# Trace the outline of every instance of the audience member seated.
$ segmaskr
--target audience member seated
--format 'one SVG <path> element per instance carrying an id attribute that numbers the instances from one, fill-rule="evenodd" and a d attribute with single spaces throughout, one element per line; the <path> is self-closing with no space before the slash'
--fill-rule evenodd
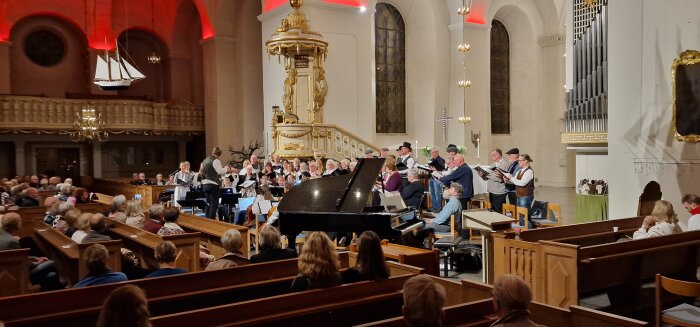
<path id="1" fill-rule="evenodd" d="M 54 262 L 45 257 L 29 256 L 30 265 L 29 270 L 31 283 L 35 285 L 40 285 L 42 290 L 52 290 L 59 289 L 63 287 L 60 283 L 58 273 Z M 0 218 L 0 225 L 3 227 L 0 230 L 0 251 L 5 250 L 20 249 L 19 233 L 22 227 L 22 223 L 21 216 L 16 213 L 7 213 Z"/>
<path id="2" fill-rule="evenodd" d="M 57 195 L 60 201 L 67 201 L 69 198 L 72 192 L 72 184 L 64 183 L 62 183 L 59 189 L 60 191 L 58 195 Z"/>
<path id="3" fill-rule="evenodd" d="M 54 229 L 63 232 L 67 236 L 72 238 L 73 234 L 77 229 L 76 224 L 77 226 L 78 219 L 81 215 L 81 211 L 75 208 L 71 208 L 64 214 L 60 220 L 54 224 Z"/>
<path id="4" fill-rule="evenodd" d="M 115 219 L 115 215 L 118 213 L 126 213 L 127 205 L 127 201 L 125 196 L 123 195 L 118 195 L 113 197 L 112 207 L 106 216 L 111 219 Z"/>
<path id="5" fill-rule="evenodd" d="M 257 263 L 274 261 L 295 258 L 297 257 L 297 253 L 292 249 L 283 249 L 281 246 L 281 236 L 277 228 L 268 225 L 261 229 L 259 236 L 260 240 L 259 241 L 260 248 L 259 249 L 259 253 L 254 255 L 250 259 L 250 263 Z"/>
<path id="6" fill-rule="evenodd" d="M 182 234 L 186 232 L 176 223 L 179 216 L 179 210 L 175 208 L 171 207 L 163 210 L 163 216 L 164 222 L 163 226 L 158 230 L 157 235 L 163 236 L 168 235 L 173 235 Z"/>
<path id="7" fill-rule="evenodd" d="M 26 189 L 21 192 L 21 196 L 17 198 L 16 202 L 19 207 L 36 207 L 40 206 L 38 197 L 39 191 L 35 188 L 31 187 Z"/>
<path id="8" fill-rule="evenodd" d="M 221 238 L 222 247 L 228 252 L 225 253 L 219 258 L 209 263 L 206 267 L 206 271 L 222 269 L 251 263 L 243 254 L 240 250 L 242 246 L 242 238 L 240 232 L 235 229 L 228 229 Z"/>
<path id="9" fill-rule="evenodd" d="M 111 236 L 105 235 L 107 227 L 106 219 L 102 213 L 98 213 L 96 214 L 83 214 L 85 215 L 89 215 L 89 222 L 90 228 L 87 232 L 87 235 L 83 238 L 81 243 L 91 243 L 111 240 Z"/>
<path id="10" fill-rule="evenodd" d="M 97 327 L 122 327 L 126 326 L 139 327 L 146 327 L 151 326 L 149 320 L 150 314 L 146 297 L 142 289 L 134 285 L 125 285 L 113 290 L 105 300 L 97 322 Z"/>
<path id="11" fill-rule="evenodd" d="M 383 280 L 389 278 L 389 270 L 386 264 L 381 245 L 381 239 L 374 231 L 365 231 L 359 236 L 357 259 L 356 265 L 346 270 L 342 273 L 343 283 L 352 283 L 365 280 Z"/>
<path id="12" fill-rule="evenodd" d="M 683 196 L 681 203 L 684 207 L 691 215 L 688 221 L 688 231 L 700 230 L 700 196 L 693 194 L 687 194 Z"/>
<path id="13" fill-rule="evenodd" d="M 148 278 L 153 277 L 157 277 L 173 275 L 177 274 L 186 273 L 187 271 L 183 269 L 175 267 L 175 261 L 177 253 L 176 245 L 170 241 L 165 241 L 158 245 L 155 250 L 155 257 L 157 264 L 158 262 L 159 269 L 151 273 L 146 276 Z"/>
<path id="14" fill-rule="evenodd" d="M 162 205 L 158 204 L 153 204 L 149 210 L 149 219 L 145 223 L 143 229 L 153 234 L 157 234 L 160 229 L 164 225 L 163 216 L 164 209 Z"/>
<path id="15" fill-rule="evenodd" d="M 298 264 L 299 270 L 299 274 L 293 281 L 291 287 L 291 291 L 301 291 L 313 289 L 325 288 L 340 285 L 343 280 L 339 272 L 339 266 L 338 257 L 331 239 L 323 232 L 313 232 L 305 242 L 301 251 Z"/>
<path id="16" fill-rule="evenodd" d="M 127 202 L 126 217 L 127 217 L 126 224 L 134 227 L 142 229 L 145 223 L 145 216 L 141 207 L 139 200 L 131 200 Z"/>
<path id="17" fill-rule="evenodd" d="M 671 203 L 665 200 L 658 200 L 655 204 L 652 210 L 652 214 L 644 218 L 643 223 L 639 230 L 635 231 L 633 235 L 633 239 L 643 239 L 680 233 L 683 231 L 678 224 L 678 220 Z"/>
<path id="18" fill-rule="evenodd" d="M 141 262 L 137 255 L 132 251 L 125 248 L 121 248 L 121 271 L 124 272 L 128 279 L 129 280 L 134 280 L 143 278 L 151 272 L 147 269 L 146 269 L 141 266 Z"/>
<path id="19" fill-rule="evenodd" d="M 48 208 L 59 202 L 61 202 L 58 198 L 54 196 L 49 196 L 51 197 L 46 197 L 44 201 L 43 206 Z M 48 214 L 48 211 L 47 212 Z"/>
<path id="20" fill-rule="evenodd" d="M 76 229 L 74 233 L 72 234 L 71 239 L 77 243 L 82 243 L 87 234 L 90 230 L 90 219 L 92 215 L 88 213 L 82 213 L 78 218 L 75 227 Z"/>
<path id="21" fill-rule="evenodd" d="M 446 295 L 444 287 L 436 283 L 426 275 L 422 274 L 411 278 L 404 283 L 403 290 L 403 297 L 404 303 L 402 309 L 404 320 L 408 326 L 417 327 L 440 326 L 444 315 L 442 307 L 445 301 Z"/>
<path id="22" fill-rule="evenodd" d="M 132 181 L 131 179 L 130 184 L 135 185 L 141 185 L 142 183 L 142 182 L 139 177 L 139 174 L 137 173 L 133 173 L 132 176 Z"/>
<path id="23" fill-rule="evenodd" d="M 73 205 L 89 203 L 90 201 L 89 196 L 89 192 L 84 188 L 78 187 L 80 188 L 74 188 L 72 192 L 70 197 L 66 201 L 69 202 L 73 204 Z"/>
<path id="24" fill-rule="evenodd" d="M 58 222 L 61 221 L 64 214 L 73 207 L 70 203 L 66 202 L 59 201 L 56 197 L 48 197 L 47 199 L 54 199 L 55 203 L 47 207 L 48 209 L 44 218 L 44 223 L 50 226 L 54 226 L 55 227 Z"/>
<path id="25" fill-rule="evenodd" d="M 495 278 L 493 292 L 492 290 L 494 307 L 498 315 L 499 319 L 490 326 L 495 327 L 533 327 L 542 326 L 535 323 L 530 320 L 530 312 L 527 310 L 532 299 L 531 291 L 527 284 L 519 277 L 514 275 L 502 275 Z"/>
<path id="26" fill-rule="evenodd" d="M 58 176 L 53 176 L 48 179 L 48 183 L 47 190 L 50 191 L 59 191 L 58 187 L 57 187 L 61 180 L 62 179 Z"/>
<path id="27" fill-rule="evenodd" d="M 48 187 L 49 183 L 48 184 L 48 179 L 44 178 L 40 180 L 38 189 L 41 191 L 48 191 Z"/>
<path id="28" fill-rule="evenodd" d="M 410 169 L 407 173 L 407 177 L 408 183 L 401 192 L 401 196 L 405 204 L 410 207 L 419 208 L 421 204 L 422 197 L 424 193 L 425 189 L 423 184 L 417 177 L 418 172 L 416 168 Z"/>
<path id="29" fill-rule="evenodd" d="M 87 268 L 89 273 L 86 277 L 73 287 L 81 287 L 99 285 L 125 281 L 128 279 L 125 274 L 121 272 L 112 272 L 107 265 L 107 261 L 109 256 L 108 251 L 105 246 L 98 244 L 93 244 L 86 249 L 84 254 Z"/>

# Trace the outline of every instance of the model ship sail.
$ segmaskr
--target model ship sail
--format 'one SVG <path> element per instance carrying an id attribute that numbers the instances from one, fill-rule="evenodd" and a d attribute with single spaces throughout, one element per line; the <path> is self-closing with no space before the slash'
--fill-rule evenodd
<path id="1" fill-rule="evenodd" d="M 98 54 L 94 82 L 101 90 L 119 90 L 128 88 L 132 82 L 145 78 L 143 74 L 135 68 L 119 54 L 118 44 L 113 54 L 111 54 L 106 50 L 104 56 Z"/>

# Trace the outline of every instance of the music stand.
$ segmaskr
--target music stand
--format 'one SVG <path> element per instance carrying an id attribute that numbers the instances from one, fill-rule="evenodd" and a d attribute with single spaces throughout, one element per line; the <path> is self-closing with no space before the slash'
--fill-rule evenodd
<path id="1" fill-rule="evenodd" d="M 205 193 L 203 192 L 190 191 L 186 193 L 185 198 L 186 200 L 190 200 L 205 199 Z"/>
<path id="2" fill-rule="evenodd" d="M 222 205 L 225 212 L 225 220 L 229 221 L 231 212 L 233 207 L 238 203 L 238 199 L 242 197 L 242 193 L 236 193 L 233 188 L 222 188 L 220 195 L 220 204 Z"/>
<path id="3" fill-rule="evenodd" d="M 178 200 L 177 202 L 181 207 L 186 208 L 191 208 L 193 216 L 194 215 L 196 215 L 195 208 L 198 208 L 204 210 L 207 206 L 207 202 L 203 199 L 186 199 L 184 200 Z"/>

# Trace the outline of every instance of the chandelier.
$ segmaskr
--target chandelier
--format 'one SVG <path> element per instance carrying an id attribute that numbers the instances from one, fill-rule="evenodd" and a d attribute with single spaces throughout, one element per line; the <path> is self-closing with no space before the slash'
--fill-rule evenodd
<path id="1" fill-rule="evenodd" d="M 155 65 L 161 62 L 161 57 L 154 51 L 148 56 L 147 57 L 147 61 L 151 64 Z M 154 0 L 152 0 L 151 3 L 151 29 L 152 33 L 156 34 L 155 30 L 154 17 Z"/>
<path id="2" fill-rule="evenodd" d="M 94 141 L 101 142 L 108 140 L 108 132 L 104 130 L 105 124 L 100 114 L 96 112 L 95 108 L 90 105 L 85 105 L 81 111 L 76 113 L 76 119 L 74 123 L 76 131 L 70 133 L 71 140 L 75 142 L 79 142 L 83 141 L 94 142 Z"/>

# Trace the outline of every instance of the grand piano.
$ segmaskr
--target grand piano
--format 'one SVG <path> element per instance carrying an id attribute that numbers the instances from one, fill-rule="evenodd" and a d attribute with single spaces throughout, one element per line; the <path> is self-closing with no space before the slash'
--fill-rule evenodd
<path id="1" fill-rule="evenodd" d="M 366 205 L 371 194 L 374 183 L 378 176 L 384 163 L 384 158 L 362 158 L 358 163 L 352 174 L 308 180 L 290 189 L 284 196 L 278 206 L 280 232 L 292 240 L 303 231 L 351 232 L 358 235 L 367 230 L 375 231 L 381 238 L 393 240 L 400 239 L 405 234 L 423 225 L 415 209 L 409 208 L 398 210 L 386 211 L 384 207 L 372 207 Z M 295 246 L 293 240 L 289 246 Z"/>

